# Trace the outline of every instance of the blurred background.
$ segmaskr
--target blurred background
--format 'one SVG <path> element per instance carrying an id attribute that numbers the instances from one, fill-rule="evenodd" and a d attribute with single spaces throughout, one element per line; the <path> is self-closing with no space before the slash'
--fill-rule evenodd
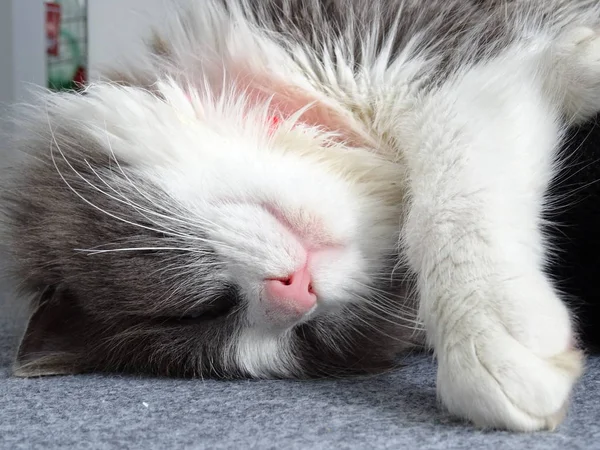
<path id="1" fill-rule="evenodd" d="M 0 120 L 6 113 L 6 106 L 16 102 L 27 101 L 32 84 L 53 89 L 72 89 L 95 78 L 104 66 L 118 64 L 120 60 L 135 54 L 139 50 L 149 25 L 159 23 L 166 5 L 164 0 L 59 0 L 52 2 L 37 0 L 0 0 Z"/>

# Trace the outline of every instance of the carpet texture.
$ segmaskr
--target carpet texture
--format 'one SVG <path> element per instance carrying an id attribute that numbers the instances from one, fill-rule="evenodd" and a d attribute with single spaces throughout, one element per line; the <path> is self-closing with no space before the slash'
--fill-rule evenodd
<path id="1" fill-rule="evenodd" d="M 586 374 L 576 389 L 574 402 L 567 420 L 557 431 L 531 434 L 513 434 L 505 432 L 482 432 L 455 421 L 441 411 L 436 402 L 434 365 L 429 357 L 413 356 L 406 358 L 404 369 L 366 380 L 298 382 L 290 381 L 245 381 L 225 382 L 210 380 L 153 379 L 136 377 L 95 375 L 24 379 L 10 378 L 9 368 L 17 336 L 12 323 L 0 320 L 0 449 L 217 449 L 221 448 L 292 449 L 392 449 L 600 449 L 600 358 L 591 358 Z"/>

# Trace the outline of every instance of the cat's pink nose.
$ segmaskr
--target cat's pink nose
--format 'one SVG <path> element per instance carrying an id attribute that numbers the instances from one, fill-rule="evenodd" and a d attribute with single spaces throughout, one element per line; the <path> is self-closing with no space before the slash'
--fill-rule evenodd
<path id="1" fill-rule="evenodd" d="M 310 311 L 315 305 L 317 301 L 317 297 L 313 290 L 311 276 L 307 268 L 305 267 L 285 278 L 266 280 L 265 285 L 266 294 L 272 308 L 278 310 L 283 313 L 298 315 L 303 315 Z"/>

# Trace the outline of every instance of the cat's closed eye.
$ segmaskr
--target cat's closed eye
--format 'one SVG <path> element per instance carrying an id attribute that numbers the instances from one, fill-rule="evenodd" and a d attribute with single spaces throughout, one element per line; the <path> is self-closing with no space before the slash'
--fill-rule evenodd
<path id="1" fill-rule="evenodd" d="M 230 315 L 235 313 L 241 306 L 239 295 L 237 291 L 234 287 L 230 287 L 222 294 L 215 299 L 207 302 L 203 302 L 197 306 L 193 306 L 183 314 L 174 316 L 167 319 L 180 325 L 194 325 L 225 318 Z"/>

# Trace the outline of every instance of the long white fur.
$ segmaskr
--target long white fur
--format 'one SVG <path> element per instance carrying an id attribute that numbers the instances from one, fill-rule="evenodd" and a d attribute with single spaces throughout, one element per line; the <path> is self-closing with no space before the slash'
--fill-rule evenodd
<path id="1" fill-rule="evenodd" d="M 298 42 L 294 59 L 267 34 L 246 20 L 241 12 L 245 1 L 229 1 L 229 15 L 213 1 L 196 1 L 186 13 L 196 24 L 192 35 L 176 20 L 165 37 L 175 52 L 173 65 L 162 67 L 168 78 L 158 88 L 164 99 L 137 89 L 99 83 L 88 89 L 89 96 L 53 104 L 63 117 L 84 118 L 81 126 L 97 130 L 97 139 L 109 139 L 113 152 L 165 186 L 174 198 L 207 219 L 212 239 L 226 247 L 233 278 L 246 278 L 247 296 L 257 299 L 249 311 L 249 323 L 234 351 L 236 359 L 256 377 L 280 373 L 288 351 L 279 331 L 265 328 L 258 281 L 263 277 L 284 275 L 302 262 L 303 251 L 270 216 L 247 199 L 260 199 L 292 210 L 310 204 L 309 216 L 299 219 L 309 225 L 311 215 L 323 221 L 319 225 L 331 243 L 343 243 L 341 253 L 325 255 L 315 271 L 315 281 L 329 303 L 344 302 L 345 294 L 378 273 L 378 268 L 368 266 L 399 239 L 401 251 L 418 278 L 421 317 L 438 360 L 438 393 L 450 411 L 481 426 L 525 430 L 552 428 L 562 420 L 572 386 L 582 370 L 581 354 L 574 349 L 572 318 L 542 270 L 546 249 L 540 227 L 545 191 L 555 169 L 555 154 L 566 126 L 600 110 L 600 35 L 594 29 L 572 23 L 575 16 L 564 4 L 548 27 L 534 26 L 535 20 L 525 14 L 517 25 L 534 34 L 527 44 L 518 43 L 485 60 L 465 65 L 441 84 L 424 92 L 425 74 L 436 65 L 435 54 L 413 54 L 411 42 L 392 62 L 387 52 L 374 53 L 374 36 L 365 34 L 363 70 L 358 76 L 351 71 L 351 52 L 342 41 L 336 43 L 336 64 L 325 58 L 315 70 L 307 47 Z M 348 149 L 316 128 L 294 129 L 292 121 L 273 137 L 267 133 L 268 103 L 248 106 L 226 79 L 267 73 L 275 85 L 291 85 L 345 117 L 348 127 L 362 136 L 369 153 Z M 151 103 L 156 116 L 144 118 L 144 130 L 129 129 L 140 121 L 135 116 L 139 103 Z M 232 198 L 216 209 L 193 194 L 198 191 L 210 193 L 205 198 Z M 589 17 L 581 18 L 581 25 L 597 21 L 600 8 L 590 3 Z M 355 158 L 361 170 L 348 172 L 342 158 Z M 379 217 L 376 226 L 360 217 Z M 320 69 L 320 79 L 310 73 Z M 537 1 L 530 10 L 544 6 Z"/>

